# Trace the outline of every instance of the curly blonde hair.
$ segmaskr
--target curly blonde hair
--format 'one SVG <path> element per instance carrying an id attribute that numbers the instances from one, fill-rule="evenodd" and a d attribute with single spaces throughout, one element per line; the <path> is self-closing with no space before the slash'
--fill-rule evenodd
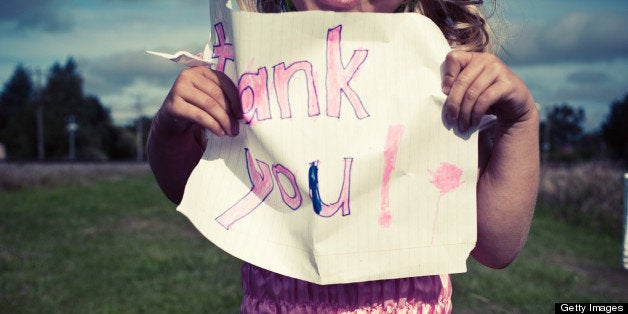
<path id="1" fill-rule="evenodd" d="M 417 12 L 422 14 L 429 18 L 440 28 L 452 47 L 468 51 L 489 52 L 493 52 L 494 48 L 492 39 L 494 35 L 486 20 L 486 15 L 482 0 L 417 0 L 406 6 L 406 12 Z M 496 0 L 492 0 L 494 9 Z"/>
<path id="2" fill-rule="evenodd" d="M 431 19 L 441 30 L 453 48 L 469 51 L 486 52 L 494 52 L 494 44 L 492 40 L 494 36 L 493 31 L 486 21 L 487 15 L 485 12 L 482 0 L 405 0 L 399 11 L 406 12 L 417 12 Z M 237 0 L 239 7 L 246 11 L 272 13 L 284 12 L 290 10 L 292 5 L 290 1 L 282 0 Z M 491 0 L 493 9 L 495 8 L 496 0 Z"/>

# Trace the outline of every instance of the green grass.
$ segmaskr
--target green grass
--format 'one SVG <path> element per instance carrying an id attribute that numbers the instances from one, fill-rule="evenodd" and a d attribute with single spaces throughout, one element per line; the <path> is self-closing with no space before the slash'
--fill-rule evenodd
<path id="1" fill-rule="evenodd" d="M 123 180 L 101 182 L 90 186 L 73 186 L 51 189 L 34 189 L 0 194 L 0 313 L 134 313 L 139 312 L 194 313 L 207 311 L 237 313 L 240 301 L 239 262 L 216 248 L 196 232 L 193 226 L 163 197 L 150 176 L 146 175 Z"/>
<path id="2" fill-rule="evenodd" d="M 240 262 L 210 244 L 162 195 L 149 174 L 122 179 L 103 181 L 88 185 L 75 185 L 51 188 L 33 188 L 10 192 L 0 192 L 0 313 L 238 313 L 241 292 L 239 278 Z M 468 273 L 454 275 L 454 313 L 551 313 L 555 302 L 628 302 L 628 272 L 620 267 L 621 240 L 596 231 L 555 221 L 544 210 L 537 213 L 528 243 L 517 260 L 505 270 L 489 270 L 470 260 Z"/>
<path id="3" fill-rule="evenodd" d="M 482 266 L 473 260 L 469 262 L 469 271 L 464 274 L 454 275 L 454 294 L 453 301 L 455 312 L 486 313 L 551 313 L 555 302 L 628 302 L 628 271 L 621 267 L 622 246 L 621 239 L 612 237 L 605 233 L 596 232 L 595 229 L 579 227 L 556 221 L 543 209 L 539 209 L 536 214 L 526 246 L 512 265 L 502 270 L 493 270 Z"/>

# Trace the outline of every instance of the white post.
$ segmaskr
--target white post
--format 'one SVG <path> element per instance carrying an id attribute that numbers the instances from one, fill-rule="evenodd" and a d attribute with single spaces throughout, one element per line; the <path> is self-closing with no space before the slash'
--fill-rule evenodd
<path id="1" fill-rule="evenodd" d="M 70 115 L 67 119 L 66 129 L 68 133 L 68 142 L 69 146 L 68 159 L 71 161 L 75 160 L 75 134 L 78 129 L 78 123 L 76 122 L 76 118 L 74 115 Z"/>
<path id="2" fill-rule="evenodd" d="M 623 261 L 623 267 L 628 270 L 628 173 L 624 173 L 624 199 L 623 197 L 624 202 L 624 240 Z"/>

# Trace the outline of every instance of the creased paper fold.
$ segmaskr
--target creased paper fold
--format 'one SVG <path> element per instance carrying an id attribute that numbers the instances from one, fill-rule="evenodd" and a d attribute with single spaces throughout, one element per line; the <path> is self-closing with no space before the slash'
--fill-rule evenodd
<path id="1" fill-rule="evenodd" d="M 166 57 L 192 64 L 212 62 L 215 68 L 227 73 L 239 90 L 245 119 L 240 122 L 240 135 L 234 138 L 210 135 L 204 155 L 189 179 L 179 211 L 186 215 L 201 233 L 222 249 L 243 260 L 281 274 L 321 284 L 352 282 L 462 272 L 466 270 L 465 262 L 476 240 L 477 134 L 472 130 L 463 134 L 444 124 L 442 109 L 445 97 L 441 90 L 441 66 L 450 47 L 440 31 L 429 19 L 417 14 L 338 13 L 317 11 L 280 14 L 263 14 L 231 11 L 213 0 L 211 50 L 201 59 L 185 53 Z"/>

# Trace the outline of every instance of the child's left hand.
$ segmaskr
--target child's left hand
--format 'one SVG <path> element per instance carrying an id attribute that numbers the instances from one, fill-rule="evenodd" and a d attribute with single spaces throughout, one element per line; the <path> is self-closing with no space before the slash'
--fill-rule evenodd
<path id="1" fill-rule="evenodd" d="M 448 123 L 456 123 L 461 131 L 466 131 L 471 126 L 477 126 L 485 113 L 497 115 L 498 124 L 490 141 L 487 132 L 481 133 L 479 137 L 478 161 L 479 173 L 477 185 L 477 242 L 472 254 L 475 259 L 484 265 L 495 268 L 502 268 L 511 263 L 523 246 L 527 237 L 534 209 L 539 179 L 539 151 L 538 147 L 539 119 L 534 100 L 525 84 L 500 60 L 494 55 L 487 53 L 453 51 L 448 54 L 444 65 L 443 92 L 448 95 L 445 106 Z"/>
<path id="2" fill-rule="evenodd" d="M 444 65 L 442 88 L 444 93 L 448 96 L 445 104 L 446 112 L 446 117 L 449 123 L 457 123 L 460 130 L 465 131 L 472 126 L 477 126 L 484 114 L 495 114 L 502 125 L 509 125 L 527 120 L 531 112 L 535 110 L 534 100 L 524 83 L 495 55 L 488 53 L 457 51 L 452 51 L 447 55 Z"/>

